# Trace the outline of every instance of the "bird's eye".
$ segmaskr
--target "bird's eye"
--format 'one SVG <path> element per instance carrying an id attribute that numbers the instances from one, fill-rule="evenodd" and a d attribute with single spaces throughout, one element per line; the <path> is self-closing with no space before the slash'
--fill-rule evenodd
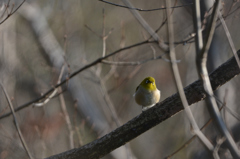
<path id="1" fill-rule="evenodd" d="M 146 83 L 149 83 L 149 80 L 146 80 Z"/>

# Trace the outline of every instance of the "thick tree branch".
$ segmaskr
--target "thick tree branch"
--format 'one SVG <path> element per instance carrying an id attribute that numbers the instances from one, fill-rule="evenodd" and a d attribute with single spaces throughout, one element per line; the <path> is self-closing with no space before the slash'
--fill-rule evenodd
<path id="1" fill-rule="evenodd" d="M 79 159 L 94 159 L 102 157 L 140 135 L 153 127 L 174 115 L 184 109 L 178 93 L 176 93 L 163 101 L 159 103 L 154 107 L 142 113 L 131 120 L 125 124 L 106 135 L 101 138 L 94 141 L 79 148 L 77 148 L 55 155 L 48 158 L 49 159 L 60 159 L 64 158 Z M 210 74 L 210 79 L 213 90 L 217 89 L 224 84 L 240 73 L 238 66 L 234 57 L 233 57 L 223 64 Z M 198 80 L 188 86 L 184 89 L 189 105 L 203 100 L 206 96 L 204 89 L 200 80 Z M 240 51 L 238 51 L 238 56 L 240 56 Z"/>

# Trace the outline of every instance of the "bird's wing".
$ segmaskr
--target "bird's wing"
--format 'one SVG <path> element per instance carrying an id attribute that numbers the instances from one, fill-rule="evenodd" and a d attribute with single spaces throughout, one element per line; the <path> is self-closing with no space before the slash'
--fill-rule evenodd
<path id="1" fill-rule="evenodd" d="M 134 94 L 132 95 L 135 96 L 137 91 L 139 87 L 139 85 L 136 89 Z"/>
<path id="2" fill-rule="evenodd" d="M 138 90 L 139 86 L 138 85 L 135 91 L 136 92 Z"/>

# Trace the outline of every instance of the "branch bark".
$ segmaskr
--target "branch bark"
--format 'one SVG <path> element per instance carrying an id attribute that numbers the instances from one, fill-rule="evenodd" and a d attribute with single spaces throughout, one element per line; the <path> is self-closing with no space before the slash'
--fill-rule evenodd
<path id="1" fill-rule="evenodd" d="M 165 100 L 160 103 L 156 104 L 156 106 L 142 113 L 129 121 L 125 124 L 106 135 L 79 148 L 77 148 L 52 156 L 46 159 L 61 159 L 65 158 L 78 159 L 96 159 L 102 157 L 133 139 L 160 123 L 174 115 L 184 109 L 183 108 L 182 103 L 178 93 L 177 93 L 165 99 Z M 238 66 L 234 57 L 232 57 L 226 62 L 220 66 L 214 71 L 210 75 L 210 79 L 213 90 L 217 89 L 224 84 L 240 73 Z M 198 80 L 188 86 L 184 89 L 189 105 L 203 100 L 206 96 L 204 89 L 200 80 Z M 238 52 L 238 56 L 240 56 L 240 49 Z"/>

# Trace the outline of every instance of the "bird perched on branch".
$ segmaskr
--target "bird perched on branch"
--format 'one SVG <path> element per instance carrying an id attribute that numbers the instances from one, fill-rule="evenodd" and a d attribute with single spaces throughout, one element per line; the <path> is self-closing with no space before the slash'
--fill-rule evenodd
<path id="1" fill-rule="evenodd" d="M 155 105 L 155 104 L 159 102 L 160 98 L 160 92 L 157 88 L 155 83 L 155 79 L 152 77 L 147 77 L 142 81 L 136 89 L 135 94 L 134 93 L 135 100 L 138 105 L 142 106 L 142 111 L 144 111 L 150 108 Z"/>

